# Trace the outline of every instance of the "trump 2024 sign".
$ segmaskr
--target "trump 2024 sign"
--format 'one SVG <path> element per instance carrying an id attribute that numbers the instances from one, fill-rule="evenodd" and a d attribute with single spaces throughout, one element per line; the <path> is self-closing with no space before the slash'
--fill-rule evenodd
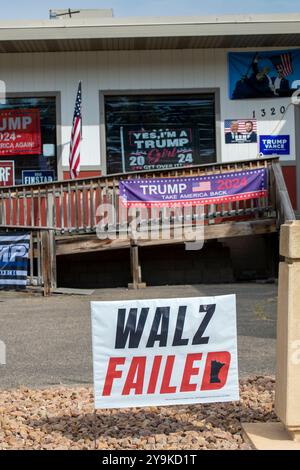
<path id="1" fill-rule="evenodd" d="M 91 303 L 92 320 L 95 408 L 115 408 L 220 402 L 239 401 L 237 350 L 236 315 L 235 295 L 214 297 L 171 299 L 161 299 Z"/>

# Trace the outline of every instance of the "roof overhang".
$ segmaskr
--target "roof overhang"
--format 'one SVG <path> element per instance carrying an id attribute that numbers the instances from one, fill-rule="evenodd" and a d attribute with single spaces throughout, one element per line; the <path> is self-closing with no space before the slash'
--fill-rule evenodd
<path id="1" fill-rule="evenodd" d="M 300 45 L 300 14 L 281 15 L 224 16 L 220 17 L 191 17 L 129 18 L 122 19 L 116 18 L 58 20 L 52 20 L 29 22 L 0 22 L 0 53 L 41 52 L 69 51 L 108 50 L 138 50 L 171 49 L 216 48 L 296 47 Z"/>

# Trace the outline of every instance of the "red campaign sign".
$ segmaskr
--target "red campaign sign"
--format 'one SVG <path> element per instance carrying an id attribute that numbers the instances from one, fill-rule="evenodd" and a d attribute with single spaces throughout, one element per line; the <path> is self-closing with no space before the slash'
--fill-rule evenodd
<path id="1" fill-rule="evenodd" d="M 14 162 L 12 161 L 0 161 L 0 187 L 9 186 L 13 186 L 15 182 L 14 177 Z"/>
<path id="2" fill-rule="evenodd" d="M 39 109 L 20 109 L 16 110 L 0 110 L 0 155 L 24 155 L 41 154 L 41 140 L 40 117 L 40 113 Z"/>

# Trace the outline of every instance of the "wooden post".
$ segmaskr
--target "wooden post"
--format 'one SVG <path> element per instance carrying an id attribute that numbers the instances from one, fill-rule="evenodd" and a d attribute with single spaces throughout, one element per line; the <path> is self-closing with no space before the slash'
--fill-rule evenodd
<path id="1" fill-rule="evenodd" d="M 50 247 L 50 259 L 51 267 L 50 265 L 51 273 L 51 288 L 53 289 L 57 288 L 57 273 L 56 252 L 56 243 L 55 234 L 53 230 L 52 229 L 49 233 Z"/>
<path id="2" fill-rule="evenodd" d="M 51 256 L 50 235 L 49 231 L 43 230 L 41 234 L 42 254 L 42 265 L 43 287 L 43 291 L 45 297 L 51 295 L 52 281 L 52 267 L 53 265 Z"/>
<path id="3" fill-rule="evenodd" d="M 300 388 L 300 292 L 299 287 L 300 275 L 300 221 L 283 224 L 281 228 L 280 249 L 281 256 L 286 257 L 284 261 L 280 263 L 279 272 L 278 310 L 277 327 L 277 358 L 276 381 L 275 410 L 278 416 L 281 420 L 288 431 L 293 440 L 300 442 L 300 400 L 299 398 Z"/>
<path id="4" fill-rule="evenodd" d="M 300 384 L 300 294 L 299 284 L 300 276 L 300 221 L 291 221 L 281 226 L 280 247 L 280 255 L 286 258 L 280 263 L 279 270 L 278 301 L 277 316 L 276 380 L 275 403 L 275 411 L 281 423 L 272 422 L 268 423 L 252 423 L 243 425 L 244 431 L 255 448 L 261 450 L 300 450 L 300 402 L 299 398 Z"/>
<path id="5" fill-rule="evenodd" d="M 132 240 L 131 241 L 130 250 L 130 254 L 131 270 L 133 282 L 129 284 L 128 283 L 128 288 L 131 289 L 136 289 L 145 288 L 147 284 L 143 283 L 142 284 L 141 273 L 141 267 L 139 261 L 138 245 Z"/>

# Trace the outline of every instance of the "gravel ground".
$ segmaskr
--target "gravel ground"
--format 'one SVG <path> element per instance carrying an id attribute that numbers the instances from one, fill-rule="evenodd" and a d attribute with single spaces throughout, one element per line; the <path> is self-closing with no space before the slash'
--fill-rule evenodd
<path id="1" fill-rule="evenodd" d="M 0 392 L 0 449 L 40 449 L 73 450 L 81 449 L 122 450 L 136 449 L 155 450 L 243 449 L 247 450 L 251 447 L 243 440 L 241 422 L 256 422 L 277 421 L 274 411 L 274 377 L 257 376 L 240 382 L 241 402 L 237 403 L 150 408 L 114 410 L 98 410 L 96 421 L 93 412 L 93 392 L 90 387 L 31 389 L 24 388 Z"/>

